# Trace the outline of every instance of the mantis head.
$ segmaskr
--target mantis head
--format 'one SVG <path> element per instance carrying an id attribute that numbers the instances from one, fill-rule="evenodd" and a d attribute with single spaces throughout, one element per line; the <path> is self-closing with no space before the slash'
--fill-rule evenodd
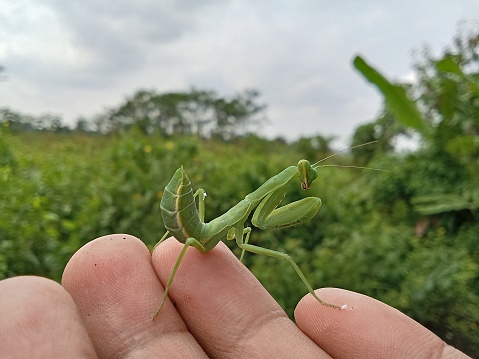
<path id="1" fill-rule="evenodd" d="M 317 170 L 311 166 L 310 162 L 306 160 L 300 160 L 297 165 L 298 173 L 299 176 L 301 181 L 301 188 L 304 190 L 308 189 L 313 181 L 317 178 L 318 174 Z"/>

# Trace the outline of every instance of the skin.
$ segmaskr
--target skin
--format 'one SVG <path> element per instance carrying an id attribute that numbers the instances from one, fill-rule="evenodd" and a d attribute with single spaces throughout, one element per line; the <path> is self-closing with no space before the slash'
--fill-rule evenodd
<path id="1" fill-rule="evenodd" d="M 295 311 L 297 326 L 289 320 L 281 308 L 255 278 L 221 242 L 207 254 L 200 254 L 194 247 L 188 250 L 170 291 L 168 300 L 159 316 L 153 321 L 152 316 L 161 300 L 164 286 L 183 245 L 171 237 L 160 245 L 151 256 L 146 246 L 137 238 L 127 235 L 108 235 L 88 243 L 73 256 L 65 269 L 61 285 L 47 279 L 38 277 L 17 277 L 0 281 L 0 358 L 50 358 L 57 357 L 80 358 L 367 358 L 468 358 L 464 354 L 447 345 L 426 329 L 400 312 L 376 300 L 353 292 L 331 288 L 316 290 L 317 294 L 332 303 L 347 303 L 355 308 L 343 311 L 320 305 L 309 293 L 300 301 Z"/>

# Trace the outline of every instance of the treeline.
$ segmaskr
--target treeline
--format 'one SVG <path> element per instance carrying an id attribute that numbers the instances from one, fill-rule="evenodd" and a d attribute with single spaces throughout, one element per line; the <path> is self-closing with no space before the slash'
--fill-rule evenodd
<path id="1" fill-rule="evenodd" d="M 197 135 L 204 138 L 217 137 L 227 140 L 240 136 L 253 131 L 266 121 L 264 113 L 265 105 L 258 103 L 259 93 L 254 90 L 246 90 L 230 98 L 221 97 L 214 91 L 192 89 L 188 92 L 158 93 L 153 90 L 139 90 L 116 108 L 109 109 L 91 119 L 80 118 L 73 127 L 66 126 L 59 115 L 47 114 L 38 116 L 24 115 L 5 108 L 0 109 L 0 122 L 14 130 L 21 131 L 78 132 L 85 132 L 93 134 L 106 134 L 128 129 L 133 127 L 146 134 L 158 133 L 165 135 Z"/>

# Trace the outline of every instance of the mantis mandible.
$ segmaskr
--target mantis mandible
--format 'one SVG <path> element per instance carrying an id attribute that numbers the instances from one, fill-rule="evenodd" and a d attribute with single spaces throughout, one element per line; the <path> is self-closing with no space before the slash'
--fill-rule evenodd
<path id="1" fill-rule="evenodd" d="M 347 149 L 327 157 L 311 165 L 307 160 L 300 160 L 297 165 L 288 167 L 276 175 L 270 178 L 262 185 L 221 216 L 207 223 L 204 222 L 206 192 L 199 188 L 194 194 L 191 183 L 182 165 L 175 173 L 165 188 L 160 205 L 162 218 L 167 231 L 155 247 L 159 245 L 170 233 L 184 245 L 169 277 L 161 304 L 155 313 L 153 319 L 159 314 L 165 302 L 175 275 L 188 247 L 192 246 L 202 253 L 206 253 L 212 249 L 223 239 L 231 240 L 235 239 L 237 245 L 242 251 L 240 259 L 242 261 L 245 251 L 283 259 L 289 262 L 303 282 L 311 295 L 321 304 L 330 307 L 340 309 L 347 309 L 347 305 L 340 306 L 323 301 L 315 293 L 312 287 L 296 263 L 288 254 L 254 245 L 248 243 L 252 228 L 244 225 L 252 211 L 252 225 L 263 230 L 273 230 L 302 224 L 307 222 L 316 215 L 322 204 L 321 199 L 317 197 L 308 197 L 277 208 L 286 195 L 289 184 L 299 179 L 302 190 L 307 190 L 318 175 L 317 168 L 336 165 L 320 165 L 318 164 Z M 386 170 L 355 166 L 336 166 L 369 169 L 382 171 Z M 351 149 L 377 142 L 377 140 L 349 148 Z M 196 197 L 198 197 L 198 208 L 196 208 Z"/>

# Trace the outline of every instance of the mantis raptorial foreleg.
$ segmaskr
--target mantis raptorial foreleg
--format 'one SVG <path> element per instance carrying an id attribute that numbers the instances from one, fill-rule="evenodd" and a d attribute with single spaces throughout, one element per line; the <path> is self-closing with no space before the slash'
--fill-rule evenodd
<path id="1" fill-rule="evenodd" d="M 253 225 L 261 229 L 277 229 L 305 223 L 315 216 L 321 206 L 321 200 L 316 197 L 309 197 L 277 208 L 284 198 L 290 184 L 299 178 L 302 190 L 307 190 L 318 175 L 319 162 L 312 165 L 306 160 L 300 160 L 296 166 L 291 166 L 271 178 L 224 214 L 208 223 L 204 223 L 205 207 L 204 200 L 206 195 L 205 191 L 200 189 L 194 193 L 189 179 L 182 167 L 177 170 L 166 187 L 160 205 L 163 222 L 167 231 L 158 244 L 162 242 L 170 233 L 184 245 L 166 285 L 162 303 L 156 312 L 153 318 L 159 313 L 166 300 L 171 284 L 188 247 L 193 246 L 203 253 L 210 251 L 221 240 L 230 240 L 235 239 L 238 246 L 242 250 L 241 261 L 246 251 L 286 260 L 290 263 L 309 291 L 319 303 L 333 308 L 346 309 L 348 306 L 340 306 L 325 302 L 318 297 L 300 269 L 294 261 L 288 254 L 248 244 L 252 228 L 243 226 L 250 214 L 254 212 L 251 221 Z M 198 208 L 196 208 L 196 197 L 198 197 Z M 353 148 L 363 146 L 367 144 L 351 147 Z M 322 160 L 329 159 L 332 155 Z"/>
<path id="2" fill-rule="evenodd" d="M 282 207 L 278 208 L 277 207 L 284 198 L 289 187 L 285 185 L 272 192 L 261 201 L 254 212 L 252 218 L 253 225 L 264 230 L 271 230 L 293 226 L 305 223 L 317 213 L 321 206 L 321 199 L 314 197 L 305 198 L 288 204 Z"/>

